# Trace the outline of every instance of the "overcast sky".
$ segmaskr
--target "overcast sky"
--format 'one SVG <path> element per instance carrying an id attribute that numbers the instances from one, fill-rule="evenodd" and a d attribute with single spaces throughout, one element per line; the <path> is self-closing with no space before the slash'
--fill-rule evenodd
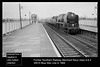
<path id="1" fill-rule="evenodd" d="M 86 16 L 84 17 L 88 17 L 92 18 L 97 16 L 95 15 L 91 15 L 96 13 L 95 6 L 97 6 L 97 2 L 3 2 L 2 5 L 3 5 L 2 7 L 2 11 L 3 13 L 2 14 L 3 18 L 19 18 L 19 3 L 20 3 L 22 7 L 23 5 L 23 9 L 21 9 L 22 13 L 21 16 L 22 14 L 22 18 L 29 18 L 29 12 L 30 10 L 31 14 L 36 14 L 40 17 L 38 18 L 45 18 L 54 16 L 65 13 L 70 12 L 70 11 L 75 13 L 79 15 L 79 17 L 83 16 L 82 17 Z"/>

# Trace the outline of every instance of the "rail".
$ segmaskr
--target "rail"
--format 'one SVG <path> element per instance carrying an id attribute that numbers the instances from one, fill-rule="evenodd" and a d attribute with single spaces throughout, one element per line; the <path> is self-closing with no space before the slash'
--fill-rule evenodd
<path id="1" fill-rule="evenodd" d="M 70 42 L 63 37 L 58 33 L 48 26 L 48 28 L 54 32 L 63 42 L 64 40 L 64 43 L 68 44 L 70 46 L 77 52 L 78 52 L 79 55 L 80 53 L 81 57 L 88 57 L 89 57 L 89 56 L 85 54 L 85 53 L 75 46 Z M 57 47 L 58 49 L 61 53 L 62 56 L 65 57 L 64 54 L 66 53 L 63 54 L 61 50 L 58 48 L 60 47 Z M 65 47 L 66 46 L 62 47 L 65 48 Z M 68 47 L 66 49 L 69 47 L 66 45 Z M 55 42 L 55 44 L 56 44 L 56 43 Z M 60 46 L 61 46 L 61 45 L 60 44 Z M 63 46 L 63 45 L 62 44 L 62 46 Z M 67 55 L 67 57 L 68 57 L 68 56 Z M 70 57 L 71 57 L 71 56 L 70 55 Z"/>

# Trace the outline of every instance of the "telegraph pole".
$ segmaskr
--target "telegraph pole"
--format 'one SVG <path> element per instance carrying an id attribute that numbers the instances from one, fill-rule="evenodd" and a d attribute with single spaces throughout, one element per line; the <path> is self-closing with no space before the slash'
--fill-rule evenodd
<path id="1" fill-rule="evenodd" d="M 19 10 L 20 22 L 20 26 L 22 30 L 22 26 L 21 15 L 21 7 L 19 3 Z"/>

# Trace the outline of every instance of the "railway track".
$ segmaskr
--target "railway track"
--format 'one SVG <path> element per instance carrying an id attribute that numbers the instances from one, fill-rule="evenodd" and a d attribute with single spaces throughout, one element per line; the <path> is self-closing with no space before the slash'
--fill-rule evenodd
<path id="1" fill-rule="evenodd" d="M 63 42 L 67 42 L 65 43 L 71 46 L 69 47 L 73 47 L 74 51 L 77 51 L 83 54 L 85 58 L 86 57 L 97 57 L 98 53 L 97 52 L 97 46 L 96 46 L 92 44 L 89 44 L 93 42 L 90 42 L 90 43 L 83 40 L 79 38 L 79 40 L 76 36 L 68 35 L 70 34 L 61 33 L 61 30 L 60 32 L 55 30 L 56 29 L 51 29 L 51 27 L 48 27 L 63 41 Z M 65 47 L 64 49 L 66 49 Z M 56 31 L 56 32 L 55 33 L 55 31 Z M 73 54 L 73 56 L 74 56 L 74 55 Z M 83 57 L 83 56 L 82 55 L 82 57 Z"/>
<path id="2" fill-rule="evenodd" d="M 76 36 L 68 35 L 69 36 L 77 40 L 87 46 L 95 50 L 96 52 L 97 48 L 97 45 L 93 43 L 86 41 L 85 41 L 81 38 Z"/>
<path id="3" fill-rule="evenodd" d="M 71 43 L 64 38 L 53 30 L 49 27 L 45 25 L 44 26 L 50 37 L 56 46 L 58 50 L 63 57 L 88 57 L 88 55 L 87 55 L 82 51 L 78 48 L 76 47 Z"/>
<path id="4" fill-rule="evenodd" d="M 86 42 L 88 39 L 88 42 L 93 43 L 97 43 L 98 42 L 97 39 L 91 38 L 87 36 L 79 34 L 78 35 L 74 35 L 77 37 L 85 40 Z"/>

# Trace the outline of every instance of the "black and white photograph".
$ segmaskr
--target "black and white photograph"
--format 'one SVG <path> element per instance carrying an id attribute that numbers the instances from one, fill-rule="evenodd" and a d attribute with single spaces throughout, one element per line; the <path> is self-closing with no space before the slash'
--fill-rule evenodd
<path id="1" fill-rule="evenodd" d="M 68 58 L 87 57 L 85 58 L 94 57 L 98 57 L 98 24 L 97 20 L 98 10 L 98 2 L 2 2 L 2 57 L 7 57 L 7 53 L 21 53 L 21 56 L 24 57 L 60 57 L 60 58 L 64 57 Z"/>

